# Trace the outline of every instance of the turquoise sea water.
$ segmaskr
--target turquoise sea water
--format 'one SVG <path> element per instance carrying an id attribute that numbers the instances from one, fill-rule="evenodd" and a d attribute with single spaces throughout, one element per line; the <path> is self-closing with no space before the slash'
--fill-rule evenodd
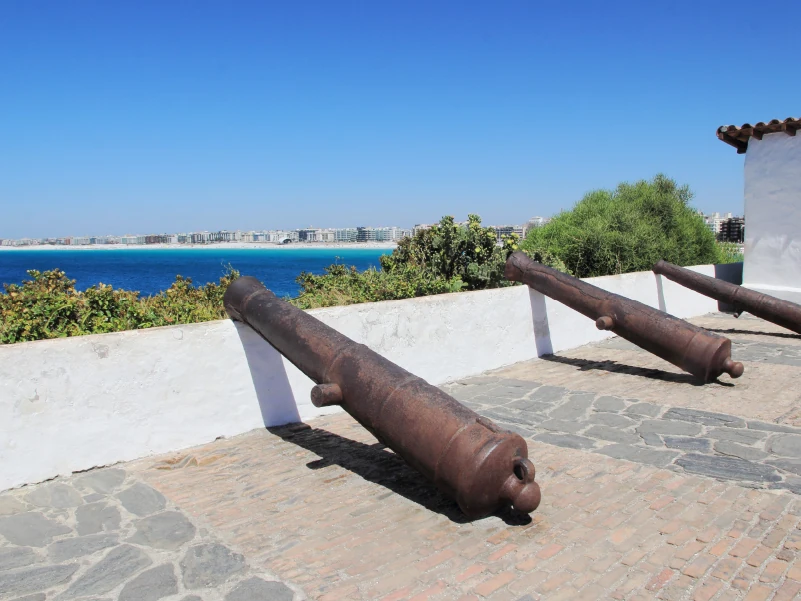
<path id="1" fill-rule="evenodd" d="M 296 296 L 299 288 L 294 279 L 303 271 L 321 274 L 326 266 L 336 262 L 353 265 L 362 270 L 372 266 L 379 268 L 379 255 L 391 253 L 390 249 L 350 248 L 327 249 L 323 248 L 227 249 L 210 247 L 203 248 L 95 250 L 24 250 L 0 251 L 0 283 L 19 283 L 27 278 L 26 270 L 35 269 L 40 271 L 58 268 L 77 281 L 76 286 L 81 290 L 100 282 L 150 295 L 168 288 L 177 274 L 191 278 L 195 284 L 218 280 L 229 264 L 243 274 L 257 277 L 279 296 Z"/>

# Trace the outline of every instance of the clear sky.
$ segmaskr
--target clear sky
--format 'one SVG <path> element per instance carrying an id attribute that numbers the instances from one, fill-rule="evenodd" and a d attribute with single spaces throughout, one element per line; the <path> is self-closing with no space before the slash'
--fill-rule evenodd
<path id="1" fill-rule="evenodd" d="M 797 76 L 801 42 L 797 24 L 798 2 L 680 1 L 600 2 L 417 0 L 271 2 L 3 0 L 0 4 L 0 237 L 174 232 L 207 229 L 255 229 L 360 225 L 411 225 L 475 211 L 489 224 L 515 223 L 570 207 L 587 191 L 664 173 L 693 188 L 697 208 L 742 212 L 742 156 L 714 137 L 718 125 L 801 116 L 801 81 Z"/>

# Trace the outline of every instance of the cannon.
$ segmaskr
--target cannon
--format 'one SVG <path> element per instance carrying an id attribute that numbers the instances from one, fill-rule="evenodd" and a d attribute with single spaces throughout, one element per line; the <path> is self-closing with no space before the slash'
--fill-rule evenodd
<path id="1" fill-rule="evenodd" d="M 662 260 L 653 266 L 653 272 L 663 276 L 683 286 L 701 294 L 717 300 L 734 306 L 736 318 L 745 311 L 795 332 L 801 334 L 801 305 L 788 301 L 783 300 L 689 270 Z"/>
<path id="2" fill-rule="evenodd" d="M 445 393 L 363 345 L 355 342 L 309 314 L 279 299 L 255 278 L 242 276 L 230 285 L 224 296 L 224 306 L 229 316 L 250 326 L 300 370 L 316 383 L 311 392 L 312 403 L 318 407 L 339 405 L 375 436 L 383 444 L 391 449 L 456 502 L 467 518 L 478 518 L 510 505 L 520 512 L 531 513 L 540 504 L 541 495 L 525 440 L 518 434 L 503 430 L 491 421 L 470 410 Z"/>
<path id="3" fill-rule="evenodd" d="M 506 263 L 504 274 L 507 279 L 523 283 L 594 320 L 598 329 L 610 331 L 707 382 L 713 381 L 724 372 L 734 378 L 741 376 L 744 369 L 742 364 L 731 359 L 731 340 L 711 333 L 685 321 L 636 301 L 608 292 L 581 280 L 535 262 L 522 252 L 516 251 L 509 256 Z"/>

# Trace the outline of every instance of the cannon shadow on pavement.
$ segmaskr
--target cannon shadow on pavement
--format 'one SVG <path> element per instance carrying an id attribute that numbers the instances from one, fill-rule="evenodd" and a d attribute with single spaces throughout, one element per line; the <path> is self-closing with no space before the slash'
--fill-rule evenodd
<path id="1" fill-rule="evenodd" d="M 686 373 L 674 373 L 652 368 L 643 368 L 620 363 L 610 360 L 593 360 L 553 355 L 545 355 L 540 358 L 544 360 L 578 367 L 581 371 L 600 370 L 612 373 L 618 373 L 683 384 L 687 384 L 700 387 L 705 385 L 704 381 Z M 732 388 L 733 383 L 716 380 L 710 383 Z"/>
<path id="2" fill-rule="evenodd" d="M 756 331 L 731 328 L 704 328 L 708 331 L 728 335 L 753 335 L 766 336 L 790 339 L 801 340 L 801 335 L 792 333 Z"/>
<path id="3" fill-rule="evenodd" d="M 234 323 L 245 353 L 260 409 L 264 426 L 300 422 L 297 404 L 286 371 L 281 354 L 277 351 L 254 330 L 245 324 L 235 321 Z"/>
<path id="4" fill-rule="evenodd" d="M 281 438 L 321 457 L 307 464 L 308 469 L 317 470 L 336 465 L 368 481 L 379 485 L 431 511 L 441 514 L 453 522 L 463 524 L 481 520 L 471 520 L 462 514 L 456 502 L 439 492 L 436 487 L 410 466 L 399 456 L 380 443 L 367 444 L 349 439 L 320 428 L 311 428 L 299 430 L 295 427 L 274 427 L 267 430 Z M 508 508 L 493 514 L 509 525 L 529 525 L 532 520 L 530 516 Z M 390 494 L 377 496 L 379 500 Z M 348 508 L 343 508 L 343 512 L 350 512 Z"/>

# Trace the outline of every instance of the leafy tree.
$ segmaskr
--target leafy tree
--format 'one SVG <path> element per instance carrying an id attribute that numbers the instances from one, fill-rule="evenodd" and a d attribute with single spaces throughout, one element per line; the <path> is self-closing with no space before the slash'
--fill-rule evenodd
<path id="1" fill-rule="evenodd" d="M 599 190 L 589 193 L 570 210 L 562 212 L 546 225 L 532 230 L 521 246 L 530 254 L 556 258 L 563 262 L 568 272 L 578 277 L 588 277 L 648 270 L 661 258 L 681 266 L 688 265 L 717 263 L 723 261 L 723 254 L 712 233 L 689 205 L 693 195 L 687 186 L 678 186 L 674 180 L 660 174 L 649 181 L 639 181 L 633 184 L 622 183 L 614 190 Z"/>

